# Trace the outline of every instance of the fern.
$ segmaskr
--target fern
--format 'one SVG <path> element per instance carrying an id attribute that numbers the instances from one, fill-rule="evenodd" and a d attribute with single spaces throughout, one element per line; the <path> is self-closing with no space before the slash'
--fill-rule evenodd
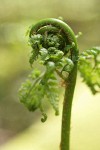
<path id="1" fill-rule="evenodd" d="M 34 69 L 30 75 L 29 74 L 28 78 L 25 83 L 23 83 L 19 91 L 19 96 L 20 100 L 30 111 L 34 111 L 38 108 L 40 110 L 43 116 L 41 119 L 42 123 L 46 121 L 47 117 L 44 107 L 44 103 L 49 102 L 55 111 L 55 115 L 59 115 L 59 97 L 58 84 L 59 86 L 58 76 L 63 81 L 65 89 L 65 92 L 63 108 L 62 122 L 61 141 L 61 150 L 69 150 L 70 133 L 71 111 L 73 96 L 76 82 L 77 70 L 77 65 L 80 72 L 84 82 L 86 83 L 91 90 L 93 94 L 99 93 L 100 91 L 100 47 L 94 47 L 90 49 L 83 51 L 80 55 L 78 49 L 77 38 L 81 35 L 80 31 L 78 35 L 75 35 L 71 28 L 65 23 L 59 19 L 49 18 L 50 19 L 45 19 L 40 21 L 36 24 L 31 26 L 31 27 L 27 33 L 28 33 L 29 39 L 29 44 L 32 48 L 31 53 L 29 60 L 31 67 L 34 63 L 34 61 L 38 61 L 39 64 L 44 66 L 46 71 L 42 72 L 39 70 Z"/>
<path id="2" fill-rule="evenodd" d="M 85 51 L 84 51 L 80 54 L 78 67 L 84 82 L 89 86 L 93 94 L 97 94 L 96 93 L 100 92 L 100 47 L 94 47 L 90 49 L 89 49 Z"/>
<path id="3" fill-rule="evenodd" d="M 70 43 L 67 44 L 63 36 L 64 33 L 60 34 L 60 29 L 55 29 L 57 28 L 52 27 L 52 33 L 51 30 L 51 25 L 46 27 L 47 30 L 48 31 L 43 30 L 45 29 L 45 27 L 40 29 L 39 30 L 37 34 L 34 30 L 34 35 L 32 31 L 31 29 L 30 33 L 28 30 L 29 36 L 29 44 L 32 48 L 31 55 L 29 59 L 30 65 L 32 66 L 35 60 L 36 61 L 38 58 L 38 62 L 46 67 L 46 71 L 43 73 L 42 73 L 38 70 L 33 70 L 33 71 L 29 76 L 25 83 L 23 83 L 19 91 L 19 97 L 21 102 L 31 111 L 33 111 L 37 109 L 41 109 L 40 110 L 45 119 L 42 118 L 43 123 L 47 118 L 46 114 L 44 111 L 43 103 L 44 99 L 46 101 L 48 100 L 54 109 L 55 110 L 55 114 L 58 115 L 59 113 L 59 98 L 58 85 L 57 76 L 58 74 L 64 81 L 65 77 L 67 80 L 65 73 L 65 71 L 67 75 L 70 73 L 73 68 L 74 65 L 72 60 L 71 59 L 70 50 L 75 46 L 74 41 Z"/>

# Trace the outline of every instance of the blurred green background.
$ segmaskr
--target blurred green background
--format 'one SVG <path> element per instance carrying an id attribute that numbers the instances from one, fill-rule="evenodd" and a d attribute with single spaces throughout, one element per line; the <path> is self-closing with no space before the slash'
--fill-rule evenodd
<path id="1" fill-rule="evenodd" d="M 34 113 L 31 113 L 19 102 L 18 97 L 18 90 L 22 82 L 24 81 L 31 69 L 28 60 L 29 52 L 31 48 L 28 46 L 27 41 L 25 34 L 29 26 L 34 23 L 41 19 L 51 17 L 57 18 L 60 16 L 62 16 L 66 22 L 70 25 L 76 34 L 80 31 L 84 34 L 78 39 L 79 47 L 80 51 L 95 46 L 100 46 L 100 0 L 37 0 L 0 0 L 0 150 L 58 150 L 60 141 L 61 118 L 62 104 L 62 100 L 60 103 L 60 116 L 55 118 L 53 110 L 48 108 L 48 118 L 47 122 L 43 124 L 40 121 L 41 115 L 38 110 Z M 100 95 L 93 96 L 88 88 L 82 83 L 79 74 L 78 77 L 73 105 L 72 117 L 71 134 L 71 150 L 100 150 Z M 60 98 L 63 99 L 63 91 Z"/>

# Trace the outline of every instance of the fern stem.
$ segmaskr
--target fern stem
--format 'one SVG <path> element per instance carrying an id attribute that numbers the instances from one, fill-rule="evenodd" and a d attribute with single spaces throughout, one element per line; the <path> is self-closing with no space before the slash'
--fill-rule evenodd
<path id="1" fill-rule="evenodd" d="M 61 150 L 70 150 L 70 131 L 71 117 L 71 113 L 72 103 L 75 86 L 77 73 L 77 61 L 73 69 L 69 75 L 66 85 L 65 92 L 65 94 L 63 108 L 62 120 L 62 124 L 61 139 L 61 143 L 60 147 L 61 145 Z"/>

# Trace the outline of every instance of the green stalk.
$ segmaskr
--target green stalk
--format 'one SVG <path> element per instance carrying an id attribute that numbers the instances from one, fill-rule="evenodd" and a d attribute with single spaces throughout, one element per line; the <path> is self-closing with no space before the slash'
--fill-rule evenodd
<path id="1" fill-rule="evenodd" d="M 72 103 L 74 91 L 76 82 L 77 70 L 77 63 L 76 63 L 73 69 L 69 75 L 68 79 L 66 83 L 65 93 L 64 100 L 63 109 L 62 120 L 62 124 L 61 139 L 61 150 L 70 150 L 70 129 L 71 119 L 71 115 Z"/>

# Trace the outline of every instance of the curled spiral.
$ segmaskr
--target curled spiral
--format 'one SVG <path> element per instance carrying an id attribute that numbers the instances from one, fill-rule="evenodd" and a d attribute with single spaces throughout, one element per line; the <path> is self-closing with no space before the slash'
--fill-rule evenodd
<path id="1" fill-rule="evenodd" d="M 50 19 L 45 19 L 38 22 L 37 24 L 33 25 L 30 31 L 29 36 L 29 41 L 33 49 L 32 54 L 33 52 L 33 54 L 30 59 L 30 63 L 32 64 L 36 59 L 41 52 L 42 54 L 42 51 L 45 51 L 45 56 L 46 54 L 47 53 L 56 53 L 56 50 L 59 50 L 64 53 L 61 53 L 58 55 L 63 54 L 63 56 L 66 56 L 66 53 L 68 56 L 66 57 L 69 57 L 74 63 L 77 59 L 78 53 L 76 37 L 75 37 L 74 33 L 70 27 L 64 22 L 60 20 L 52 18 L 48 18 Z M 54 61 L 52 57 L 51 59 Z M 50 59 L 51 58 L 47 59 L 50 60 Z M 46 49 L 41 49 L 44 48 Z"/>
<path id="2" fill-rule="evenodd" d="M 20 101 L 25 104 L 26 107 L 31 111 L 33 111 L 39 108 L 43 116 L 44 117 L 40 120 L 43 122 L 47 119 L 47 117 L 44 111 L 43 104 L 44 99 L 48 99 L 48 100 L 53 107 L 55 111 L 55 114 L 58 115 L 59 113 L 58 103 L 59 103 L 58 85 L 57 78 L 55 74 L 56 73 L 61 78 L 65 81 L 67 80 L 69 74 L 76 65 L 77 64 L 78 56 L 77 42 L 74 33 L 70 27 L 65 23 L 62 21 L 58 19 L 48 18 L 50 19 L 45 19 L 40 21 L 31 27 L 30 31 L 29 32 L 29 44 L 30 44 L 32 48 L 31 55 L 29 61 L 31 65 L 32 65 L 34 61 L 38 59 L 40 64 L 44 65 L 46 67 L 46 71 L 42 74 L 38 72 L 38 76 L 36 70 L 36 74 L 34 70 L 33 69 L 33 73 L 31 75 L 31 79 L 30 79 L 21 87 L 20 94 Z"/>

